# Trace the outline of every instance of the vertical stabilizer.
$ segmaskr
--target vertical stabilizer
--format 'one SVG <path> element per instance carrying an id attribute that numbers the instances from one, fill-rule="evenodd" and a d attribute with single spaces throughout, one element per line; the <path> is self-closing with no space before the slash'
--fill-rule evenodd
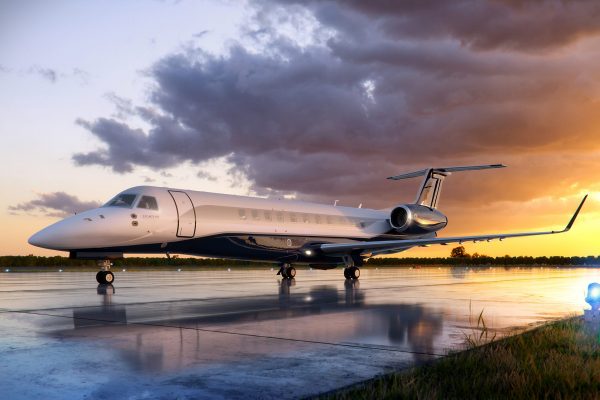
<path id="1" fill-rule="evenodd" d="M 432 208 L 436 208 L 444 179 L 450 173 L 444 173 L 435 169 L 432 168 L 428 169 L 414 203 Z"/>

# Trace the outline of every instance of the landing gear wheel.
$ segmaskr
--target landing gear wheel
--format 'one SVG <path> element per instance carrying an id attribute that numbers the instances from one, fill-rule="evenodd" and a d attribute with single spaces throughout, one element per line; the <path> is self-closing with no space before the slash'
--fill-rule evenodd
<path id="1" fill-rule="evenodd" d="M 296 275 L 296 271 L 294 267 L 292 266 L 288 266 L 286 267 L 282 267 L 281 272 L 281 276 L 285 279 L 293 279 Z"/>
<path id="2" fill-rule="evenodd" d="M 114 276 L 112 272 L 110 272 L 110 268 L 113 264 L 107 259 L 95 260 L 100 270 L 96 275 L 96 279 L 99 284 L 104 285 L 108 285 L 112 284 L 114 280 Z"/>
<path id="3" fill-rule="evenodd" d="M 351 279 L 355 280 L 359 279 L 360 275 L 360 269 L 355 266 L 351 266 L 353 267 L 348 267 L 344 269 L 344 275 L 346 279 Z"/>
<path id="4" fill-rule="evenodd" d="M 112 284 L 114 281 L 114 275 L 112 272 L 108 271 L 99 271 L 96 275 L 96 279 L 99 284 Z"/>
<path id="5" fill-rule="evenodd" d="M 296 271 L 294 267 L 292 266 L 290 266 L 285 269 L 284 276 L 286 278 L 293 279 L 296 275 Z"/>

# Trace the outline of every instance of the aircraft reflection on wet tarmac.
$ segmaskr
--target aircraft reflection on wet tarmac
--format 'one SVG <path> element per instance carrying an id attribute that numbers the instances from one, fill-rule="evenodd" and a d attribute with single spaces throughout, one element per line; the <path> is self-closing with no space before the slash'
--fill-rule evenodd
<path id="1" fill-rule="evenodd" d="M 105 338 L 111 340 L 111 346 L 118 351 L 133 370 L 145 372 L 161 372 L 200 364 L 230 361 L 239 357 L 240 352 L 250 351 L 255 357 L 291 351 L 297 343 L 322 345 L 326 344 L 357 347 L 367 347 L 371 345 L 355 344 L 360 339 L 375 338 L 373 348 L 394 348 L 401 352 L 410 354 L 416 362 L 430 359 L 434 352 L 434 339 L 442 331 L 443 319 L 441 314 L 417 304 L 387 304 L 367 305 L 359 281 L 345 281 L 343 294 L 333 286 L 316 286 L 306 293 L 294 294 L 295 279 L 284 279 L 279 282 L 278 295 L 236 299 L 222 299 L 218 302 L 188 300 L 165 303 L 151 312 L 141 305 L 118 305 L 111 302 L 116 289 L 111 285 L 99 285 L 97 291 L 101 301 L 101 306 L 74 308 L 73 313 L 74 329 L 56 331 L 51 334 L 62 338 L 70 337 L 94 340 Z M 253 325 L 260 324 L 260 335 L 247 330 L 249 322 Z M 179 329 L 179 335 L 173 335 L 173 329 Z"/>
<path id="2" fill-rule="evenodd" d="M 0 286 L 0 386 L 1 397 L 13 399 L 146 398 L 269 398 L 273 399 L 300 398 L 340 388 L 394 370 L 411 367 L 416 362 L 460 349 L 471 328 L 468 314 L 485 310 L 487 327 L 500 336 L 531 328 L 541 323 L 577 313 L 586 307 L 583 294 L 589 283 L 600 281 L 600 269 L 512 268 L 473 269 L 464 265 L 449 269 L 433 267 L 365 269 L 361 281 L 354 284 L 339 279 L 339 271 L 303 271 L 297 281 L 277 280 L 269 270 L 162 272 L 152 271 L 121 274 L 117 286 L 91 286 L 88 272 L 54 273 L 3 273 Z"/>

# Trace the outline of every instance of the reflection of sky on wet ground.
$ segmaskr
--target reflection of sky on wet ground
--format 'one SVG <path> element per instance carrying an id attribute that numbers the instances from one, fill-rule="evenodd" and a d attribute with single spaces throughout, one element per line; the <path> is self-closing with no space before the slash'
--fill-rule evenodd
<path id="1" fill-rule="evenodd" d="M 118 273 L 115 287 L 96 288 L 93 273 L 1 274 L 0 297 L 0 391 L 10 398 L 152 397 L 295 397 L 319 393 L 366 379 L 374 375 L 436 357 L 460 346 L 469 331 L 469 308 L 475 320 L 482 308 L 487 325 L 502 334 L 581 311 L 585 308 L 584 293 L 588 283 L 600 279 L 600 272 L 582 269 L 513 269 L 495 268 L 477 271 L 460 267 L 450 269 L 364 269 L 360 282 L 343 281 L 340 271 L 300 271 L 295 282 L 281 281 L 270 271 L 146 272 Z"/>

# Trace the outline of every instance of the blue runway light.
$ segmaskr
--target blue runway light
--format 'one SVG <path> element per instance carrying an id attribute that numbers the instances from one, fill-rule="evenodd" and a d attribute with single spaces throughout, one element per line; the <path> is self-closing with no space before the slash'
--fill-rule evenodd
<path id="1" fill-rule="evenodd" d="M 587 294 L 585 300 L 592 308 L 592 310 L 596 310 L 600 309 L 600 284 L 595 282 L 588 285 Z"/>

